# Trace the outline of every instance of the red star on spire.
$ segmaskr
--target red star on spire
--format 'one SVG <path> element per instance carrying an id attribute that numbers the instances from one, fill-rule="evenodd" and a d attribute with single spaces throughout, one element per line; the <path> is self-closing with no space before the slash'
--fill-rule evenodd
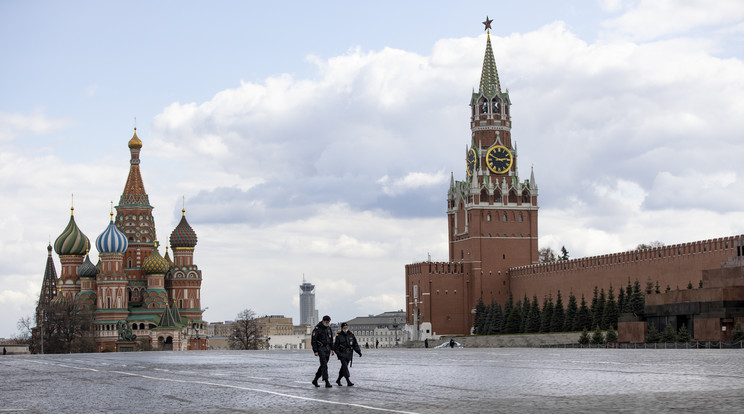
<path id="1" fill-rule="evenodd" d="M 482 25 L 483 23 L 485 27 L 484 30 L 490 30 L 491 28 L 491 24 L 493 21 L 493 20 L 488 18 L 488 16 L 487 15 L 486 21 L 482 22 Z"/>

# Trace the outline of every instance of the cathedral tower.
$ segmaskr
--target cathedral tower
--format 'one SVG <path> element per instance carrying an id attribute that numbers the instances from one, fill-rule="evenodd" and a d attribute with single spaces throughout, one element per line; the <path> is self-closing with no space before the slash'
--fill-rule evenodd
<path id="1" fill-rule="evenodd" d="M 140 292 L 144 291 L 146 278 L 142 268 L 143 261 L 150 255 L 153 248 L 153 243 L 156 239 L 155 223 L 152 213 L 153 207 L 149 203 L 149 198 L 144 186 L 140 170 L 140 153 L 142 146 L 142 142 L 138 137 L 135 129 L 133 136 L 128 143 L 130 151 L 130 169 L 124 189 L 116 209 L 116 226 L 126 237 L 129 246 L 124 254 L 124 267 L 128 276 L 139 287 L 130 291 L 132 302 L 141 302 Z"/>
<path id="2" fill-rule="evenodd" d="M 60 293 L 68 299 L 72 301 L 80 290 L 80 283 L 78 279 L 77 270 L 82 263 L 86 254 L 90 248 L 90 241 L 82 232 L 78 227 L 74 219 L 74 207 L 71 207 L 71 212 L 70 219 L 67 226 L 55 241 L 54 247 L 56 252 L 59 256 L 61 264 L 61 269 L 58 288 Z"/>

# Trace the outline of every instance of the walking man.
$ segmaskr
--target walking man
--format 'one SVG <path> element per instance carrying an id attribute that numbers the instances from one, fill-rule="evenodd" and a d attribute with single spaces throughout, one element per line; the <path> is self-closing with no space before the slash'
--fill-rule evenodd
<path id="1" fill-rule="evenodd" d="M 338 386 L 342 386 L 341 382 L 341 378 L 345 378 L 348 386 L 352 386 L 354 385 L 350 380 L 350 373 L 348 367 L 353 358 L 353 352 L 355 352 L 361 357 L 362 353 L 354 334 L 350 331 L 346 322 L 341 324 L 341 330 L 336 335 L 334 343 L 334 349 L 338 358 L 342 364 L 336 382 Z"/>
<path id="2" fill-rule="evenodd" d="M 327 364 L 331 355 L 334 355 L 333 346 L 333 334 L 330 325 L 331 318 L 326 314 L 312 331 L 311 343 L 314 355 L 319 357 L 320 365 L 312 382 L 315 387 L 319 387 L 318 379 L 322 377 L 325 383 L 325 388 L 330 388 L 333 386 L 329 383 L 328 374 L 328 369 Z"/>

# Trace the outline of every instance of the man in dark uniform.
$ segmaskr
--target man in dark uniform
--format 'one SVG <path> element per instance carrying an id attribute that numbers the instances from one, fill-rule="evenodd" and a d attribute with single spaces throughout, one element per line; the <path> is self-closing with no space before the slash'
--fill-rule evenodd
<path id="1" fill-rule="evenodd" d="M 331 318 L 326 314 L 312 331 L 311 343 L 314 355 L 319 357 L 320 365 L 312 382 L 315 387 L 319 387 L 318 380 L 321 376 L 325 382 L 325 388 L 331 388 L 328 378 L 328 370 L 327 366 L 330 356 L 334 354 L 333 347 L 333 334 L 330 325 Z"/>
<path id="2" fill-rule="evenodd" d="M 341 386 L 341 378 L 345 378 L 348 386 L 353 386 L 354 384 L 350 380 L 350 373 L 348 367 L 349 363 L 353 358 L 353 352 L 355 352 L 361 357 L 362 353 L 354 334 L 350 331 L 346 322 L 341 324 L 341 330 L 336 335 L 334 343 L 334 349 L 338 358 L 342 364 L 336 383 Z"/>

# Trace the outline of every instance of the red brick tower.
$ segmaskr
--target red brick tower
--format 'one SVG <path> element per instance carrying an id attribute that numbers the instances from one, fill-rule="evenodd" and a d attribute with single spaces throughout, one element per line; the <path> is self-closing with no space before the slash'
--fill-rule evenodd
<path id="1" fill-rule="evenodd" d="M 202 313 L 200 299 L 200 289 L 202 278 L 201 272 L 193 261 L 194 248 L 197 243 L 197 235 L 185 218 L 185 209 L 182 209 L 182 219 L 170 235 L 170 242 L 174 254 L 173 265 L 165 277 L 165 286 L 170 298 L 180 311 L 181 315 L 198 323 L 202 323 Z"/>
<path id="2" fill-rule="evenodd" d="M 54 246 L 55 251 L 59 255 L 61 264 L 61 271 L 58 285 L 59 293 L 72 302 L 80 289 L 80 284 L 77 273 L 78 268 L 83 262 L 85 256 L 90 248 L 90 241 L 82 232 L 78 227 L 74 219 L 74 207 L 71 207 L 71 212 L 70 219 L 67 226 L 56 240 Z"/>
<path id="3" fill-rule="evenodd" d="M 491 44 L 489 32 L 479 88 L 471 97 L 471 141 L 466 154 L 466 181 L 455 181 L 452 176 L 448 197 L 449 261 L 472 265 L 473 276 L 470 301 L 474 305 L 480 297 L 486 304 L 494 300 L 504 304 L 510 291 L 508 268 L 538 263 L 538 222 L 537 187 L 532 171 L 530 179 L 521 182 L 518 173 L 518 157 L 516 145 L 511 136 L 510 98 L 507 91 L 502 93 Z"/>
<path id="4" fill-rule="evenodd" d="M 428 262 L 406 265 L 406 286 L 407 322 L 417 327 L 417 340 L 432 334 L 468 334 L 473 326 L 475 306 L 480 298 L 487 304 L 494 300 L 503 304 L 510 294 L 509 268 L 538 263 L 537 224 L 537 187 L 532 171 L 529 180 L 519 181 L 516 145 L 511 136 L 510 98 L 507 91 L 502 93 L 489 34 L 487 40 L 479 89 L 471 95 L 471 139 L 466 151 L 465 181 L 457 181 L 452 174 L 447 199 L 449 257 L 447 262 Z M 491 20 L 484 23 L 489 30 Z"/>

